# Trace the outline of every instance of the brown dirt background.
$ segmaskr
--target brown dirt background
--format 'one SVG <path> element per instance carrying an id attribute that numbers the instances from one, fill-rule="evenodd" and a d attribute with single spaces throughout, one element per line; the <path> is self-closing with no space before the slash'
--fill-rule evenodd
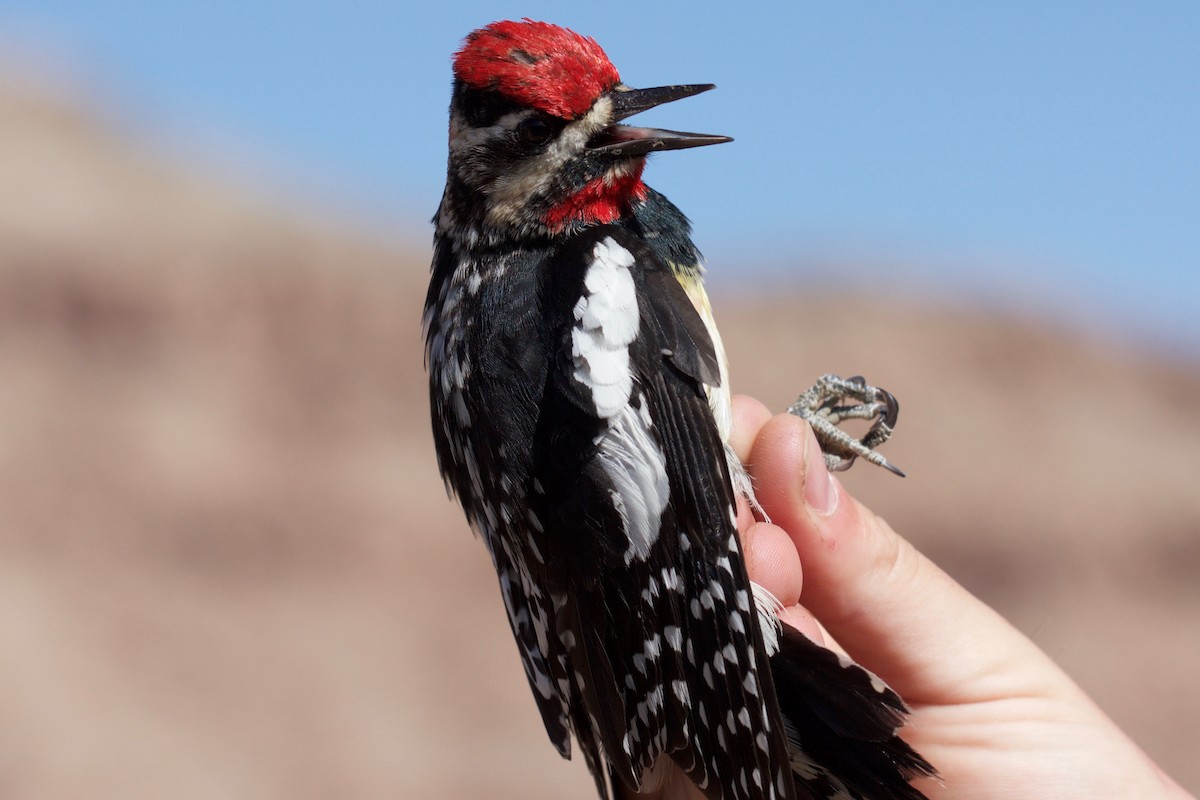
<path id="1" fill-rule="evenodd" d="M 170 160 L 150 156 L 102 118 L 10 80 L 0 80 L 0 798 L 590 798 L 583 765 L 561 762 L 546 743 L 511 643 L 489 565 L 436 476 L 427 418 L 419 326 L 429 246 L 361 232 Z M 887 453 L 911 475 L 904 481 L 858 467 L 846 479 L 852 490 L 1047 650 L 1161 763 L 1192 791 L 1200 790 L 1200 490 L 1200 369 L 1030 320 L 936 304 L 795 292 L 716 297 L 739 388 L 781 408 L 820 371 L 862 372 L 903 399 L 901 431 Z M 836 324 L 848 306 L 859 322 Z"/>

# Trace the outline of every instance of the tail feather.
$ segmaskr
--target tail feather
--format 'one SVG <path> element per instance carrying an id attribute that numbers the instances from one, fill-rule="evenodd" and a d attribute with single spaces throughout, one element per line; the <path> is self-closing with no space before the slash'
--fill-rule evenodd
<path id="1" fill-rule="evenodd" d="M 896 734 L 908 712 L 901 698 L 876 676 L 847 659 L 819 646 L 794 629 L 783 624 L 779 650 L 771 660 L 772 673 L 789 740 L 791 759 L 798 797 L 847 800 L 924 800 L 924 795 L 909 784 L 912 778 L 937 775 L 933 767 Z"/>

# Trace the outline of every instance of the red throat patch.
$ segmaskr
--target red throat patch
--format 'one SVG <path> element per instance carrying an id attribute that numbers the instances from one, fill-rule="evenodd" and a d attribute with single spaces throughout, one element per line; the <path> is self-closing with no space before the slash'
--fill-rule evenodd
<path id="1" fill-rule="evenodd" d="M 629 173 L 616 178 L 602 176 L 589 182 L 580 190 L 546 213 L 543 221 L 552 232 L 560 231 L 572 222 L 581 222 L 585 224 L 606 224 L 614 222 L 631 209 L 633 204 L 646 198 L 646 188 L 641 178 L 645 161 L 641 160 Z"/>
<path id="2" fill-rule="evenodd" d="M 596 41 L 559 26 L 525 19 L 521 21 L 498 21 L 469 34 L 463 46 L 454 56 L 453 73 L 467 85 L 477 89 L 494 89 L 520 105 L 535 108 L 562 119 L 575 119 L 585 113 L 603 93 L 620 82 L 618 72 Z"/>

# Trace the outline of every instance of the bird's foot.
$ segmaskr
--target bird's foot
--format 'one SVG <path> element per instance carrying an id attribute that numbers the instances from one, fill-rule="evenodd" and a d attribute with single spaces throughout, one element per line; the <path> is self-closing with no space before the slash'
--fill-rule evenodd
<path id="1" fill-rule="evenodd" d="M 807 421 L 811 426 L 821 446 L 827 466 L 832 471 L 842 471 L 848 469 L 858 456 L 903 478 L 904 473 L 875 450 L 892 435 L 898 416 L 898 403 L 892 394 L 882 389 L 868 385 L 863 377 L 857 376 L 846 379 L 832 375 L 823 375 L 812 387 L 800 395 L 787 411 Z M 874 420 L 864 436 L 859 440 L 837 427 L 843 421 L 849 419 Z"/>

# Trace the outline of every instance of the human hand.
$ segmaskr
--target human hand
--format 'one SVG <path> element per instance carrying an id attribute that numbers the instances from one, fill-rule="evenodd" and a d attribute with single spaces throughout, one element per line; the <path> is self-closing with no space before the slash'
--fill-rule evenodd
<path id="1" fill-rule="evenodd" d="M 753 476 L 757 497 L 773 523 L 756 522 L 747 507 L 740 510 L 739 527 L 749 575 L 784 603 L 783 620 L 825 645 L 840 649 L 883 678 L 913 709 L 903 737 L 939 770 L 940 778 L 915 783 L 930 798 L 1186 798 L 1191 796 L 1164 774 L 1043 652 L 996 613 L 955 582 L 849 494 L 826 469 L 814 436 L 803 421 L 787 414 L 773 415 L 761 403 L 746 396 L 734 399 L 735 425 L 730 442 Z M 662 800 L 701 800 L 704 796 L 674 767 L 660 771 L 648 796 Z"/>

